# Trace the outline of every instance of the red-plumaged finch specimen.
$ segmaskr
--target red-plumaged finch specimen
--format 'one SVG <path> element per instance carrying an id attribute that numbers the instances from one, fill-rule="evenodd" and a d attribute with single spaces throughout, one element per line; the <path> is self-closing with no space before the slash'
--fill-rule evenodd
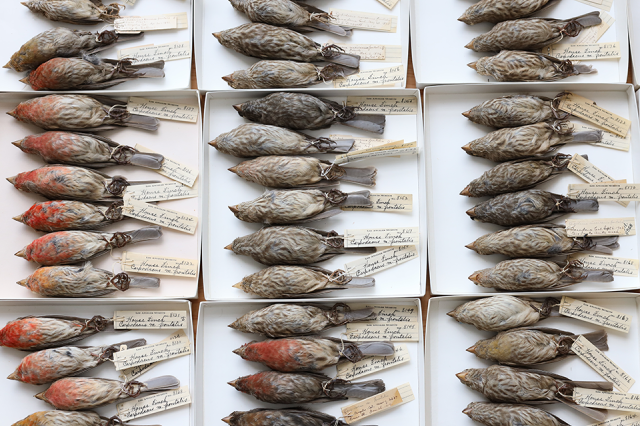
<path id="1" fill-rule="evenodd" d="M 236 411 L 221 420 L 232 426 L 334 426 L 349 426 L 345 422 L 327 414 L 299 407 L 297 408 L 269 409 L 263 408 L 254 409 L 246 412 Z"/>
<path id="2" fill-rule="evenodd" d="M 102 22 L 112 23 L 115 19 L 119 18 L 120 9 L 125 7 L 119 4 L 113 3 L 107 6 L 103 4 L 102 0 L 28 0 L 21 3 L 35 13 L 41 13 L 47 18 L 53 21 L 59 21 L 73 24 L 92 25 Z"/>
<path id="3" fill-rule="evenodd" d="M 79 201 L 61 200 L 57 201 L 49 201 L 36 203 L 25 212 L 12 218 L 38 231 L 51 232 L 71 230 L 95 230 L 125 219 L 122 209 L 124 202 L 118 201 L 104 205 L 84 203 Z"/>
<path id="4" fill-rule="evenodd" d="M 539 426 L 569 426 L 569 424 L 552 414 L 534 406 L 523 404 L 511 404 L 480 402 L 472 402 L 462 412 L 478 423 L 488 426 L 534 425 Z"/>

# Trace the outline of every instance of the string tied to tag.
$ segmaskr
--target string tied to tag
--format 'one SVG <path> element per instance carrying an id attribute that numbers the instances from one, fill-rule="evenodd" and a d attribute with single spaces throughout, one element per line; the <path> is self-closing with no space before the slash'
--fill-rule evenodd
<path id="1" fill-rule="evenodd" d="M 111 248 L 122 248 L 132 241 L 131 235 L 121 232 L 113 233 L 111 238 L 107 240 L 104 236 L 104 239 Z"/>
<path id="2" fill-rule="evenodd" d="M 334 118 L 338 118 L 342 121 L 348 121 L 354 119 L 357 115 L 355 111 L 360 107 L 355 107 L 347 106 L 344 101 L 341 107 L 337 107 L 331 103 L 329 106 L 334 114 Z"/>
<path id="3" fill-rule="evenodd" d="M 561 28 L 560 31 L 561 36 L 575 37 L 579 35 L 581 31 L 584 27 L 581 23 L 576 20 L 571 20 Z"/>
<path id="4" fill-rule="evenodd" d="M 552 158 L 551 163 L 552 167 L 556 168 L 557 169 L 564 169 L 570 161 L 571 161 L 572 157 L 571 155 L 563 154 L 557 154 Z"/>
<path id="5" fill-rule="evenodd" d="M 553 114 L 556 119 L 563 120 L 567 118 L 570 114 L 560 109 L 560 105 L 564 97 L 571 94 L 570 92 L 560 92 L 555 98 L 551 100 L 551 104 L 550 106 L 552 110 Z"/>
<path id="6" fill-rule="evenodd" d="M 558 64 L 554 63 L 553 65 L 556 69 L 557 70 L 563 74 L 570 74 L 572 73 L 574 68 L 573 64 L 571 60 L 563 60 Z"/>
<path id="7" fill-rule="evenodd" d="M 562 269 L 561 274 L 570 278 L 573 280 L 580 280 L 586 278 L 588 274 L 579 270 L 584 267 L 584 263 L 582 261 L 575 259 L 577 260 L 572 260 L 568 262 Z"/>
<path id="8" fill-rule="evenodd" d="M 347 319 L 348 313 L 352 310 L 349 306 L 343 303 L 336 303 L 330 310 L 324 311 L 324 315 L 334 326 L 338 326 L 346 324 L 350 321 Z M 340 317 L 342 314 L 343 318 L 341 320 Z"/>
<path id="9" fill-rule="evenodd" d="M 105 184 L 105 189 L 111 194 L 115 196 L 121 196 L 125 190 L 130 184 L 125 177 L 121 176 L 114 176 L 108 184 Z"/>
<path id="10" fill-rule="evenodd" d="M 107 118 L 111 118 L 115 120 L 122 121 L 130 117 L 131 113 L 127 109 L 127 105 L 112 105 L 106 113 L 106 115 L 103 119 L 103 122 Z"/>
<path id="11" fill-rule="evenodd" d="M 112 417 L 107 419 L 107 424 L 104 426 L 126 425 L 125 424 L 118 416 L 112 416 Z"/>
<path id="12" fill-rule="evenodd" d="M 337 269 L 339 270 L 334 271 L 331 275 L 327 276 L 328 281 L 339 285 L 345 285 L 349 283 L 353 278 L 350 276 L 343 270 Z"/>
<path id="13" fill-rule="evenodd" d="M 138 151 L 132 147 L 124 145 L 120 145 L 113 150 L 111 154 L 111 159 L 113 159 L 117 164 L 122 165 L 127 165 L 131 164 L 130 159 L 133 155 Z"/>
<path id="14" fill-rule="evenodd" d="M 560 302 L 558 299 L 552 298 L 546 298 L 541 307 L 539 308 L 538 308 L 530 302 L 530 306 L 542 316 L 544 317 L 548 317 L 551 313 L 552 309 L 557 306 L 559 306 Z"/>
<path id="15" fill-rule="evenodd" d="M 357 344 L 350 342 L 345 343 L 343 336 L 345 337 L 348 335 L 345 333 L 341 333 L 340 336 L 341 343 L 341 347 L 338 352 L 339 352 L 340 357 L 344 358 L 353 363 L 355 363 L 363 359 L 364 355 L 359 348 Z"/>
<path id="16" fill-rule="evenodd" d="M 101 12 L 101 18 L 106 20 L 110 20 L 112 21 L 120 17 L 120 11 L 126 9 L 126 5 L 124 5 L 116 3 L 112 3 L 107 6 L 106 7 L 105 12 Z"/>
<path id="17" fill-rule="evenodd" d="M 588 237 L 588 234 L 586 234 L 582 237 L 574 237 L 573 240 L 577 247 L 578 247 L 583 251 L 589 251 L 597 245 L 592 238 Z"/>
<path id="18" fill-rule="evenodd" d="M 96 331 L 100 332 L 106 329 L 110 322 L 110 320 L 98 315 L 97 315 L 89 320 L 85 321 L 85 323 L 82 327 L 81 332 L 92 329 Z"/>
<path id="19" fill-rule="evenodd" d="M 330 203 L 334 205 L 337 205 L 342 203 L 348 198 L 348 194 L 341 191 L 337 189 L 332 189 L 329 191 L 324 193 L 326 200 Z"/>
<path id="20" fill-rule="evenodd" d="M 142 392 L 142 388 L 144 387 L 144 383 L 137 381 L 131 381 L 122 384 L 121 391 L 130 397 L 135 398 L 139 396 Z"/>
<path id="21" fill-rule="evenodd" d="M 111 204 L 103 214 L 106 219 L 112 221 L 117 221 L 123 219 L 123 211 L 124 201 L 118 201 Z"/>
<path id="22" fill-rule="evenodd" d="M 119 347 L 116 345 L 112 345 L 107 348 L 99 355 L 99 359 L 102 361 L 112 360 L 113 354 L 120 351 Z"/>
<path id="23" fill-rule="evenodd" d="M 565 120 L 559 120 L 561 119 L 554 121 L 550 126 L 552 130 L 561 135 L 567 135 L 573 133 L 574 129 L 574 126 L 569 122 Z"/>
<path id="24" fill-rule="evenodd" d="M 324 12 L 315 12 L 311 13 L 309 18 L 311 22 L 319 22 L 326 23 L 333 19 L 335 19 L 331 14 Z"/>
<path id="25" fill-rule="evenodd" d="M 328 167 L 323 167 L 320 174 L 321 178 L 331 181 L 338 180 L 344 176 L 345 176 L 346 172 L 343 168 L 336 164 L 332 162 Z"/>
<path id="26" fill-rule="evenodd" d="M 111 278 L 110 283 L 119 290 L 124 292 L 130 288 L 131 280 L 130 276 L 126 272 L 122 272 L 118 274 Z"/>
<path id="27" fill-rule="evenodd" d="M 323 243 L 333 248 L 340 249 L 344 248 L 344 238 L 335 231 L 329 231 L 323 241 Z"/>
<path id="28" fill-rule="evenodd" d="M 101 43 L 107 45 L 115 43 L 119 37 L 115 31 L 111 30 L 105 30 L 111 25 L 105 25 L 100 31 L 96 33 L 96 42 Z"/>
<path id="29" fill-rule="evenodd" d="M 336 384 L 341 385 L 347 384 L 351 382 L 341 379 L 332 379 L 327 381 L 322 384 L 322 388 L 323 392 L 328 398 L 335 399 L 340 399 L 346 396 L 347 392 L 346 389 L 339 391 L 335 389 Z"/>
<path id="30" fill-rule="evenodd" d="M 329 58 L 337 56 L 343 52 L 345 52 L 345 50 L 339 46 L 335 44 L 329 44 L 327 43 L 321 47 L 321 55 L 324 57 L 329 57 Z"/>
<path id="31" fill-rule="evenodd" d="M 309 142 L 305 149 L 305 150 L 313 146 L 320 152 L 326 152 L 332 149 L 337 146 L 337 143 L 331 139 L 324 137 L 320 137 Z"/>

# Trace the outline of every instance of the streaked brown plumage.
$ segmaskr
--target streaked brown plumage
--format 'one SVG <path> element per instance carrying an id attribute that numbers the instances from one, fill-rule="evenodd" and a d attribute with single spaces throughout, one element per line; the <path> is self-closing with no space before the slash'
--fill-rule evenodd
<path id="1" fill-rule="evenodd" d="M 511 404 L 478 402 L 472 402 L 462 412 L 467 415 L 473 420 L 487 426 L 511 426 L 515 425 L 546 426 L 571 426 L 561 419 L 550 413 L 534 406 L 523 404 Z"/>
<path id="2" fill-rule="evenodd" d="M 102 22 L 112 23 L 115 19 L 120 18 L 119 13 L 124 6 L 114 3 L 107 6 L 102 3 L 102 0 L 29 0 L 21 3 L 35 13 L 40 13 L 50 20 L 83 25 L 93 25 Z"/>
<path id="3" fill-rule="evenodd" d="M 50 411 L 42 411 L 36 412 L 13 424 L 12 426 L 112 426 L 117 424 L 128 425 L 130 423 L 124 423 L 116 416 L 109 418 L 101 416 L 94 412 L 89 411 L 81 412 L 73 412 L 56 410 Z"/>
<path id="4" fill-rule="evenodd" d="M 477 3 L 469 7 L 465 12 L 458 20 L 470 25 L 482 22 L 488 22 L 495 23 L 513 19 L 523 18 L 547 7 L 557 2 L 557 0 L 482 0 Z"/>
<path id="5" fill-rule="evenodd" d="M 471 121 L 475 123 L 498 128 L 517 127 L 524 126 L 546 121 L 552 121 L 556 119 L 565 119 L 569 114 L 565 112 L 554 109 L 552 106 L 553 99 L 548 97 L 528 95 L 508 95 L 488 100 L 462 113 L 466 117 Z"/>
<path id="6" fill-rule="evenodd" d="M 221 420 L 232 426 L 334 426 L 348 426 L 346 423 L 330 415 L 319 412 L 306 409 L 301 407 L 295 408 L 272 409 L 264 408 L 259 408 L 244 412 L 240 411 L 235 411 L 230 415 Z"/>

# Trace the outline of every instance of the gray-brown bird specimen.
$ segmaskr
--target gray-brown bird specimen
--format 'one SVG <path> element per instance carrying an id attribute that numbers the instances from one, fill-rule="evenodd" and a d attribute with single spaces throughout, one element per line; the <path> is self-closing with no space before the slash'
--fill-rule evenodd
<path id="1" fill-rule="evenodd" d="M 502 331 L 520 327 L 530 326 L 551 316 L 559 316 L 558 306 L 559 300 L 552 298 L 546 298 L 542 303 L 525 297 L 517 297 L 505 295 L 497 295 L 470 301 L 458 306 L 447 314 L 459 322 L 475 326 L 478 330 L 491 331 Z"/>
<path id="2" fill-rule="evenodd" d="M 598 211 L 599 205 L 597 200 L 573 200 L 563 196 L 545 191 L 532 189 L 518 192 L 499 195 L 475 206 L 466 212 L 475 221 L 495 224 L 508 227 L 540 223 L 549 222 L 569 213 L 592 211 Z"/>
<path id="3" fill-rule="evenodd" d="M 573 132 L 573 126 L 567 122 L 542 122 L 520 127 L 498 129 L 461 147 L 467 154 L 484 158 L 498 162 L 514 160 L 535 156 L 544 156 L 552 153 L 567 143 L 590 143 L 601 142 L 603 133 L 601 130 L 591 130 L 579 132 Z"/>
<path id="4" fill-rule="evenodd" d="M 576 339 L 581 336 L 589 341 L 600 350 L 604 351 L 608 350 L 607 339 L 607 334 L 604 330 L 578 335 L 560 330 L 541 327 L 522 327 L 499 332 L 496 336 L 489 339 L 481 340 L 467 350 L 482 359 L 486 359 L 502 364 L 516 366 L 530 366 L 556 362 L 575 354 L 571 348 Z"/>
<path id="5" fill-rule="evenodd" d="M 530 125 L 541 122 L 567 118 L 569 114 L 559 110 L 553 106 L 554 99 L 548 97 L 528 95 L 508 95 L 488 100 L 461 114 L 475 123 L 497 128 L 517 127 Z"/>
<path id="6" fill-rule="evenodd" d="M 472 402 L 461 412 L 467 415 L 473 420 L 487 426 L 501 426 L 524 425 L 547 426 L 570 426 L 568 423 L 548 412 L 531 405 L 478 402 Z"/>
<path id="7" fill-rule="evenodd" d="M 598 72 L 591 65 L 579 64 L 574 64 L 569 60 L 563 60 L 541 53 L 516 50 L 504 50 L 494 56 L 487 56 L 467 65 L 481 75 L 490 76 L 500 82 L 523 82 L 554 81 L 581 74 L 590 74 Z"/>
<path id="8" fill-rule="evenodd" d="M 330 415 L 300 407 L 294 408 L 273 409 L 263 408 L 259 408 L 244 412 L 240 411 L 236 411 L 221 420 L 232 426 L 334 426 L 348 426 L 346 423 Z"/>
<path id="9" fill-rule="evenodd" d="M 103 417 L 92 411 L 75 412 L 55 410 L 43 411 L 36 412 L 13 424 L 12 426 L 98 426 L 131 425 L 131 423 L 124 423 L 119 417 L 115 416 L 109 418 Z"/>
<path id="10" fill-rule="evenodd" d="M 240 70 L 222 77 L 233 89 L 261 89 L 284 88 L 303 88 L 346 77 L 358 73 L 359 69 L 350 68 L 335 64 L 319 67 L 310 63 L 301 63 L 292 61 L 264 60 L 256 63 L 246 70 Z"/>
<path id="11" fill-rule="evenodd" d="M 477 271 L 468 278 L 477 285 L 502 291 L 529 291 L 556 290 L 585 281 L 602 282 L 610 282 L 614 280 L 613 271 L 602 269 L 585 269 L 580 261 L 570 261 L 561 266 L 554 262 L 540 259 L 513 259 L 500 262 L 494 267 Z"/>
<path id="12" fill-rule="evenodd" d="M 249 256 L 258 262 L 268 266 L 275 265 L 303 265 L 326 261 L 338 255 L 346 253 L 363 254 L 370 254 L 376 251 L 375 247 L 364 247 L 344 248 L 344 237 L 333 231 L 328 232 L 314 229 L 295 226 L 284 227 L 280 226 L 264 227 L 253 234 L 237 238 L 225 248 L 232 251 L 236 254 Z"/>
<path id="13" fill-rule="evenodd" d="M 344 325 L 353 322 L 374 321 L 378 315 L 371 309 L 352 310 L 349 306 L 343 303 L 337 303 L 332 308 L 310 305 L 286 304 L 275 304 L 249 312 L 228 326 L 243 333 L 253 333 L 273 338 L 301 336 L 318 334 L 327 329 Z"/>
<path id="14" fill-rule="evenodd" d="M 547 224 L 537 224 L 506 229 L 482 236 L 475 241 L 465 246 L 481 255 L 501 254 L 513 258 L 543 258 L 564 255 L 582 251 L 593 251 L 609 255 L 613 254 L 613 250 L 619 247 L 618 236 L 588 237 L 568 237 L 565 225 Z"/>
<path id="15" fill-rule="evenodd" d="M 482 0 L 477 3 L 469 7 L 465 12 L 458 20 L 470 25 L 483 22 L 487 22 L 496 23 L 525 17 L 544 9 L 558 2 L 560 0 Z"/>
<path id="16" fill-rule="evenodd" d="M 249 23 L 227 30 L 213 33 L 214 37 L 224 46 L 244 55 L 261 59 L 276 60 L 289 60 L 299 62 L 327 62 L 334 63 L 355 69 L 359 68 L 360 56 L 346 53 L 339 47 L 335 45 L 321 45 L 310 38 L 295 31 L 288 29 L 260 23 Z"/>
<path id="17" fill-rule="evenodd" d="M 299 31 L 312 31 L 319 30 L 342 36 L 350 35 L 351 31 L 347 28 L 331 24 L 332 15 L 318 8 L 300 2 L 288 0 L 230 0 L 233 7 L 239 11 L 245 13 L 252 22 L 256 22 L 285 27 Z"/>
<path id="18" fill-rule="evenodd" d="M 284 298 L 301 298 L 314 296 L 338 290 L 343 290 L 351 288 L 363 288 L 375 286 L 375 278 L 354 278 L 342 270 L 330 271 L 319 267 L 297 266 L 272 266 L 243 278 L 241 282 L 232 286 L 242 290 L 246 293 L 269 299 Z"/>
<path id="19" fill-rule="evenodd" d="M 337 102 L 302 93 L 276 92 L 262 98 L 245 102 L 234 106 L 240 116 L 254 122 L 288 128 L 295 130 L 315 130 L 327 128 L 336 123 L 364 130 L 382 134 L 384 131 L 386 119 L 384 115 L 366 114 L 359 114 L 355 112 L 356 108 L 342 105 Z"/>
<path id="20" fill-rule="evenodd" d="M 476 37 L 469 43 L 465 47 L 478 52 L 498 52 L 504 50 L 539 50 L 547 46 L 557 43 L 567 37 L 577 37 L 583 28 L 602 24 L 598 11 L 564 20 L 545 18 L 530 18 L 506 21 L 497 24 L 488 32 Z"/>
<path id="21" fill-rule="evenodd" d="M 48 20 L 84 25 L 93 25 L 102 22 L 113 23 L 115 19 L 120 18 L 119 13 L 124 6 L 114 3 L 107 6 L 103 4 L 102 0 L 29 0 L 21 3 L 35 13 L 42 13 Z"/>
<path id="22" fill-rule="evenodd" d="M 242 162 L 228 170 L 248 181 L 272 188 L 291 188 L 308 186 L 317 187 L 321 181 L 343 181 L 355 183 L 367 186 L 375 186 L 376 168 L 372 167 L 357 168 L 353 167 L 345 167 L 312 157 L 276 156 L 266 156 Z"/>

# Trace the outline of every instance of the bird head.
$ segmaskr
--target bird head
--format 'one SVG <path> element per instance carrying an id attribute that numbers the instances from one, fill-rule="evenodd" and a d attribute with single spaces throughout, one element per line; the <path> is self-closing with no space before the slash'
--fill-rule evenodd
<path id="1" fill-rule="evenodd" d="M 50 403 L 46 395 L 47 391 L 43 391 L 35 395 L 35 399 L 36 398 L 40 400 L 44 401 L 48 403 Z"/>
<path id="2" fill-rule="evenodd" d="M 484 369 L 467 369 L 462 372 L 457 374 L 456 375 L 462 383 L 474 390 L 481 392 L 483 387 L 483 378 L 482 373 Z"/>
<path id="3" fill-rule="evenodd" d="M 231 88 L 235 89 L 248 89 L 255 88 L 245 70 L 240 70 L 228 75 L 222 77 L 222 79 L 228 83 Z"/>
<path id="4" fill-rule="evenodd" d="M 230 425 L 235 425 L 233 426 L 240 424 L 240 419 L 244 416 L 246 412 L 239 411 L 235 411 L 228 416 L 220 420 Z"/>
<path id="5" fill-rule="evenodd" d="M 478 60 L 479 61 L 473 62 L 468 64 L 469 67 L 475 70 L 478 74 L 483 75 L 490 75 L 490 73 L 486 70 L 486 66 L 488 62 L 488 60 L 492 57 L 483 57 Z"/>
<path id="6" fill-rule="evenodd" d="M 492 270 L 492 268 L 487 268 L 489 269 L 485 269 L 478 271 L 474 272 L 473 274 L 468 277 L 474 284 L 484 287 L 491 288 L 491 285 L 488 284 L 488 280 L 487 279 Z"/>

